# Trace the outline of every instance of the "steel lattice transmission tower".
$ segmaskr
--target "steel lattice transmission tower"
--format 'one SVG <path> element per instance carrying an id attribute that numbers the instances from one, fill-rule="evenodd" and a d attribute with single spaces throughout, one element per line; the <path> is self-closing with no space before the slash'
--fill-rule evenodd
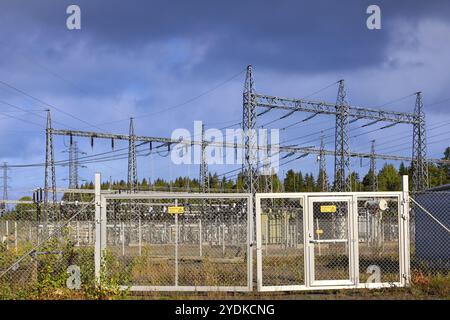
<path id="1" fill-rule="evenodd" d="M 206 156 L 206 150 L 207 144 L 205 138 L 205 128 L 203 124 L 202 125 L 201 147 L 201 157 L 200 172 L 199 183 L 200 181 L 201 191 L 204 193 L 209 192 L 209 179 L 208 166 Z"/>
<path id="2" fill-rule="evenodd" d="M 371 143 L 371 150 L 370 163 L 370 167 L 369 172 L 372 177 L 371 182 L 371 191 L 378 191 L 378 178 L 376 170 L 376 165 L 375 140 L 372 140 Z"/>
<path id="3" fill-rule="evenodd" d="M 426 137 L 425 114 L 423 109 L 422 92 L 417 92 L 414 112 L 415 122 L 413 125 L 413 144 L 412 157 L 413 183 L 413 191 L 422 191 L 428 188 L 428 167 L 426 159 L 427 154 L 426 149 Z"/>
<path id="4" fill-rule="evenodd" d="M 264 184 L 265 182 L 264 188 L 264 192 L 267 193 L 272 193 L 273 191 L 273 171 L 274 171 L 270 164 L 271 157 L 270 150 L 271 150 L 270 141 L 269 135 L 267 135 L 267 144 L 266 155 L 264 159 Z"/>
<path id="5" fill-rule="evenodd" d="M 252 67 L 250 64 L 247 69 L 243 95 L 243 119 L 242 124 L 244 135 L 244 161 L 243 165 L 244 191 L 253 195 L 259 190 L 258 173 L 258 148 L 256 128 L 257 115 L 256 110 L 257 109 L 254 85 L 253 72 Z"/>
<path id="6" fill-rule="evenodd" d="M 267 149 L 267 153 L 265 158 L 264 161 L 264 174 L 265 172 L 264 179 L 264 192 L 268 193 L 272 193 L 273 191 L 273 168 L 270 167 L 270 146 L 268 145 Z"/>
<path id="7" fill-rule="evenodd" d="M 326 172 L 326 159 L 324 149 L 325 151 L 324 137 L 322 132 L 321 138 L 319 156 L 318 155 L 319 165 L 319 176 L 321 181 L 321 185 L 320 187 L 322 192 L 328 192 L 328 184 Z"/>
<path id="8" fill-rule="evenodd" d="M 47 110 L 47 115 L 46 138 L 46 146 L 45 169 L 45 174 L 44 197 L 44 204 L 47 204 L 49 200 L 49 195 L 48 197 L 49 190 L 51 187 L 52 198 L 52 202 L 56 203 L 57 198 L 56 191 L 56 177 L 55 168 L 54 153 L 52 125 L 51 114 L 50 110 Z"/>
<path id="9" fill-rule="evenodd" d="M 334 186 L 334 191 L 339 192 L 351 191 L 351 180 L 346 178 L 350 175 L 350 161 L 349 138 L 349 109 L 346 100 L 346 94 L 344 84 L 344 80 L 340 80 L 337 100 L 336 105 L 336 114 L 335 137 Z"/>
<path id="10" fill-rule="evenodd" d="M 137 174 L 136 148 L 136 138 L 134 128 L 134 119 L 130 117 L 129 135 L 129 139 L 128 162 L 128 176 L 127 183 L 129 191 L 133 192 L 137 192 L 137 185 L 138 181 Z"/>
<path id="11" fill-rule="evenodd" d="M 78 147 L 78 143 L 75 141 L 70 145 L 69 150 L 69 188 L 70 188 L 74 189 L 79 187 L 79 172 L 78 170 L 80 166 L 79 163 L 79 157 L 80 151 Z"/>

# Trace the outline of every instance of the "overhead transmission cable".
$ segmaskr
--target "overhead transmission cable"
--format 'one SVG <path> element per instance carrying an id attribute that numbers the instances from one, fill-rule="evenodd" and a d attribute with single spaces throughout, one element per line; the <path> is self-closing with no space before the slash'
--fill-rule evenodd
<path id="1" fill-rule="evenodd" d="M 216 85 L 209 89 L 201 93 L 182 102 L 156 111 L 151 113 L 141 114 L 132 117 L 135 119 L 145 118 L 178 108 L 188 104 L 214 91 L 223 86 L 229 82 L 233 80 L 245 72 L 247 71 L 244 69 Z M 125 119 L 121 119 L 109 122 L 98 124 L 103 126 L 106 125 L 130 120 L 127 118 Z"/>
<path id="2" fill-rule="evenodd" d="M 74 115 L 46 102 L 41 99 L 34 96 L 4 81 L 0 80 L 0 84 L 1 84 L 17 92 L 34 100 L 45 105 L 50 108 L 55 110 L 68 116 L 79 121 L 97 129 L 102 130 L 102 129 L 97 126 L 90 123 Z"/>

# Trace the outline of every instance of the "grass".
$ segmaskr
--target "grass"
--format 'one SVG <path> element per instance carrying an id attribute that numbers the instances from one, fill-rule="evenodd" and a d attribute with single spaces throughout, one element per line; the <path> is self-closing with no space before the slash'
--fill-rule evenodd
<path id="1" fill-rule="evenodd" d="M 0 299 L 183 299 L 376 299 L 450 299 L 450 275 L 448 271 L 440 274 L 428 274 L 415 269 L 411 279 L 411 286 L 406 288 L 398 288 L 321 291 L 260 293 L 256 292 L 243 293 L 225 292 L 193 293 L 177 292 L 135 293 L 119 291 L 119 285 L 174 285 L 174 260 L 171 247 L 143 246 L 141 257 L 137 253 L 136 248 L 127 248 L 126 254 L 122 255 L 121 247 L 106 251 L 103 263 L 100 287 L 96 284 L 94 274 L 94 252 L 92 247 L 77 247 L 69 241 L 54 239 L 38 250 L 42 252 L 60 252 L 56 254 L 45 254 L 27 258 L 0 280 Z M 222 285 L 237 286 L 246 286 L 246 252 L 232 247 L 223 252 L 221 248 L 209 247 L 205 245 L 203 249 L 203 258 L 192 252 L 195 248 L 182 247 L 180 251 L 179 285 L 214 286 Z M 280 248 L 272 247 L 263 258 L 263 285 L 304 284 L 302 248 Z M 392 282 L 398 280 L 398 258 L 394 253 L 396 248 L 382 252 L 376 256 L 372 254 L 361 255 L 360 265 L 362 282 L 365 278 L 365 267 L 372 264 L 384 265 L 382 281 Z M 326 255 L 323 250 L 321 258 L 316 261 L 318 270 L 332 278 L 340 277 L 345 273 L 348 262 L 346 256 L 335 254 L 330 250 Z M 31 247 L 29 243 L 22 243 L 17 253 L 13 249 L 0 245 L 0 270 L 6 269 L 24 252 Z M 66 272 L 68 265 L 80 265 L 82 286 L 80 290 L 67 290 L 66 282 L 69 276 Z"/>

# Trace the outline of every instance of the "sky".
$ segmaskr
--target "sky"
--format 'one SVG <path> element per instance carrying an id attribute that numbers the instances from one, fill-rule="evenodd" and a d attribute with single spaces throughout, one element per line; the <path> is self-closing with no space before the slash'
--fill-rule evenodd
<path id="1" fill-rule="evenodd" d="M 428 133 L 428 157 L 441 158 L 450 136 L 450 73 L 450 1 L 344 1 L 260 1 L 168 1 L 2 0 L 0 6 L 0 157 L 10 165 L 39 164 L 45 160 L 45 109 L 51 109 L 53 128 L 128 133 L 129 117 L 135 117 L 136 134 L 169 137 L 178 127 L 193 131 L 193 122 L 202 120 L 207 128 L 224 128 L 242 120 L 242 94 L 246 65 L 253 65 L 256 92 L 290 98 L 307 98 L 335 103 L 339 79 L 345 79 L 348 102 L 352 105 L 407 112 L 413 112 L 416 92 L 423 91 Z M 370 152 L 370 141 L 374 139 L 378 153 L 411 156 L 412 127 L 400 124 L 389 129 L 378 130 L 384 123 L 362 128 L 362 120 L 351 124 L 351 151 Z M 333 116 L 318 116 L 308 122 L 280 131 L 281 143 L 319 147 L 321 130 L 325 136 L 326 149 L 334 149 Z M 180 175 L 198 177 L 198 165 L 174 165 L 163 152 L 148 154 L 148 146 L 142 146 L 137 169 L 139 178 L 173 178 Z M 11 167 L 8 173 L 9 198 L 14 199 L 30 194 L 30 190 L 44 185 L 44 167 Z M 80 177 L 91 181 L 95 172 L 101 172 L 103 179 L 127 179 L 127 159 L 91 164 L 80 169 Z M 291 168 L 317 174 L 318 166 L 316 157 L 312 155 L 280 167 L 280 175 Z M 88 155 L 111 151 L 110 141 L 96 140 L 92 148 L 88 139 L 76 138 L 81 150 Z M 366 27 L 367 7 L 376 3 L 381 9 L 381 30 L 370 30 Z M 68 30 L 66 7 L 76 3 L 81 9 L 81 30 Z M 54 137 L 56 161 L 67 159 L 68 138 Z M 268 124 L 265 128 L 283 128 L 309 115 L 297 113 L 288 118 Z M 57 186 L 68 186 L 68 167 L 57 167 Z M 283 115 L 283 111 L 272 111 L 258 118 L 258 125 L 262 126 Z M 364 175 L 368 169 L 368 160 L 351 159 L 352 169 Z M 210 166 L 211 172 L 224 173 L 237 167 L 228 165 Z M 333 159 L 327 158 L 328 173 L 332 173 Z M 126 142 L 116 142 L 116 149 L 127 148 Z"/>

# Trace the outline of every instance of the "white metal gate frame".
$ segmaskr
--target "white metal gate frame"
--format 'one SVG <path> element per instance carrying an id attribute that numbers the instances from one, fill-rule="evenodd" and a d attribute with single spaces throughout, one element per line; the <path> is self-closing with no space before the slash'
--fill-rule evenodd
<path id="1" fill-rule="evenodd" d="M 334 193 L 330 192 L 326 193 L 261 193 L 256 195 L 256 227 L 257 289 L 262 292 L 266 291 L 294 291 L 315 290 L 348 289 L 362 288 L 371 289 L 389 287 L 400 287 L 409 285 L 410 279 L 410 259 L 409 236 L 409 196 L 407 191 L 400 192 L 350 192 Z M 304 208 L 303 209 L 304 260 L 305 284 L 300 285 L 263 285 L 262 259 L 261 200 L 264 199 L 282 199 L 280 198 L 303 199 Z M 399 202 L 398 222 L 399 228 L 399 282 L 359 283 L 359 263 L 358 240 L 358 222 L 357 217 L 358 213 L 357 200 L 358 197 L 396 197 Z M 350 200 L 349 214 L 350 226 L 349 230 L 350 244 L 349 256 L 350 264 L 350 282 L 346 283 L 340 280 L 320 281 L 319 284 L 312 283 L 313 261 L 311 250 L 313 250 L 313 246 L 310 242 L 313 235 L 309 234 L 310 216 L 310 200 L 318 200 L 326 197 L 328 201 L 330 198 L 341 200 L 345 198 Z M 407 180 L 403 179 L 404 190 L 408 190 Z"/>
<path id="2" fill-rule="evenodd" d="M 121 290 L 140 291 L 222 291 L 245 292 L 252 291 L 253 287 L 253 270 L 252 266 L 253 262 L 252 242 L 253 236 L 253 203 L 251 198 L 251 194 L 237 193 L 224 194 L 224 193 L 217 194 L 213 193 L 204 194 L 186 193 L 158 193 L 160 192 L 150 193 L 118 194 L 102 194 L 97 191 L 95 195 L 96 211 L 96 230 L 95 253 L 95 271 L 97 279 L 100 279 L 100 275 L 101 263 L 107 242 L 106 237 L 107 216 L 106 211 L 108 200 L 131 199 L 228 199 L 246 199 L 247 203 L 247 285 L 243 286 L 188 286 L 178 285 L 177 280 L 173 286 L 131 285 L 133 286 L 121 286 Z M 175 236 L 175 279 L 178 279 L 178 258 L 177 254 L 178 242 L 177 236 Z M 96 183 L 101 181 L 96 177 Z M 175 222 L 177 219 L 177 215 L 175 215 Z"/>

